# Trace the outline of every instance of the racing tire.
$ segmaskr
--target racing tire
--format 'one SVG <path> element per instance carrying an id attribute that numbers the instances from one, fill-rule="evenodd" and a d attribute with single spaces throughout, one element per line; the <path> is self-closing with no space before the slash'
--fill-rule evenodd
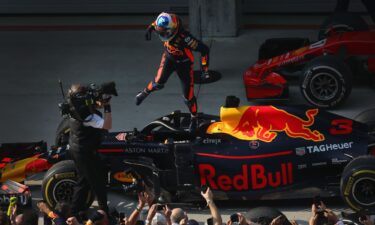
<path id="1" fill-rule="evenodd" d="M 42 182 L 42 196 L 44 200 L 50 208 L 54 208 L 58 202 L 67 202 L 67 203 L 71 202 L 73 194 L 73 189 L 76 183 L 77 179 L 77 175 L 75 166 L 73 160 L 66 160 L 58 163 L 52 166 L 46 173 Z M 94 195 L 90 192 L 89 192 L 85 202 L 84 208 L 89 208 L 94 200 Z"/>
<path id="2" fill-rule="evenodd" d="M 368 25 L 362 17 L 356 14 L 345 12 L 338 12 L 340 13 L 336 13 L 329 17 L 325 20 L 324 21 L 320 27 L 318 36 L 318 40 L 321 40 L 328 37 L 332 34 L 334 33 L 338 33 L 354 31 L 366 31 L 370 30 Z"/>
<path id="3" fill-rule="evenodd" d="M 315 58 L 305 65 L 300 78 L 300 88 L 303 96 L 312 105 L 322 108 L 333 108 L 340 105 L 347 99 L 350 94 L 352 87 L 351 80 L 352 82 L 352 74 L 348 66 L 341 60 L 334 56 L 327 55 Z"/>
<path id="4" fill-rule="evenodd" d="M 59 124 L 56 131 L 55 142 L 55 146 L 64 146 L 68 144 L 69 140 L 70 129 L 69 122 L 69 118 L 67 117 L 65 117 Z"/>
<path id="5" fill-rule="evenodd" d="M 270 207 L 258 207 L 256 208 L 250 209 L 246 214 L 246 219 L 247 219 L 255 223 L 262 224 L 270 224 L 274 218 L 278 217 L 280 215 L 285 215 L 277 209 Z"/>
<path id="6" fill-rule="evenodd" d="M 343 171 L 341 178 L 340 187 L 341 195 L 346 204 L 352 209 L 356 211 L 360 211 L 364 210 L 367 212 L 375 213 L 375 157 L 371 155 L 365 155 L 356 158 L 347 164 Z"/>

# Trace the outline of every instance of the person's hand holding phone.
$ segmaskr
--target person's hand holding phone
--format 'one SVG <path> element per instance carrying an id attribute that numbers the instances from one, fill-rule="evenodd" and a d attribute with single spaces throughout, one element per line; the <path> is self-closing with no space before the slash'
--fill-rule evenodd
<path id="1" fill-rule="evenodd" d="M 168 220 L 169 219 L 170 219 L 172 212 L 172 210 L 167 206 L 169 205 L 165 205 L 164 210 L 163 209 L 164 214 Z"/>
<path id="2" fill-rule="evenodd" d="M 150 224 L 157 211 L 157 209 L 159 205 L 160 204 L 153 204 L 150 208 L 148 212 L 147 219 L 147 220 Z M 145 224 L 147 225 L 147 223 Z"/>
<path id="3" fill-rule="evenodd" d="M 201 193 L 202 197 L 206 200 L 207 204 L 208 204 L 213 201 L 213 196 L 212 192 L 209 187 L 205 186 L 202 186 L 202 190 Z"/>

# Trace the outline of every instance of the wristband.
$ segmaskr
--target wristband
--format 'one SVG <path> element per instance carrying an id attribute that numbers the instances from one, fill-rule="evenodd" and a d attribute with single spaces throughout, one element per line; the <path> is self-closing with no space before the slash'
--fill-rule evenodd
<path id="1" fill-rule="evenodd" d="M 111 113 L 111 106 L 109 105 L 104 105 L 104 113 Z"/>
<path id="2" fill-rule="evenodd" d="M 150 224 L 150 222 L 147 218 L 145 221 L 145 223 L 146 225 Z"/>
<path id="3" fill-rule="evenodd" d="M 207 206 L 211 204 L 213 202 L 211 200 L 207 200 Z"/>
<path id="4" fill-rule="evenodd" d="M 135 210 L 138 212 L 141 212 L 141 207 L 137 206 Z"/>

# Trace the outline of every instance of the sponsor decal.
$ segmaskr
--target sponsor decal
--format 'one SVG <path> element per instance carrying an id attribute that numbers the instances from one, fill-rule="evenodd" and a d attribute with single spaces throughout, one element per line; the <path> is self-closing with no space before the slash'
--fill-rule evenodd
<path id="1" fill-rule="evenodd" d="M 301 156 L 305 155 L 306 154 L 306 150 L 305 147 L 299 147 L 295 149 L 296 151 L 296 155 Z"/>
<path id="2" fill-rule="evenodd" d="M 304 59 L 304 56 L 294 56 L 296 57 L 292 57 L 286 60 L 280 62 L 279 65 L 280 66 L 282 66 L 293 63 L 300 61 Z"/>
<path id="3" fill-rule="evenodd" d="M 213 144 L 217 145 L 222 143 L 222 140 L 220 139 L 214 139 L 206 138 L 204 139 L 203 140 L 203 144 Z"/>
<path id="4" fill-rule="evenodd" d="M 127 174 L 126 172 L 118 172 L 113 175 L 114 179 L 116 179 L 118 181 L 126 183 L 130 183 L 133 182 L 133 178 L 131 174 Z"/>
<path id="5" fill-rule="evenodd" d="M 301 156 L 305 155 L 307 153 L 311 154 L 316 153 L 332 151 L 349 149 L 353 147 L 354 142 L 347 142 L 343 143 L 331 144 L 315 145 L 303 147 L 300 147 L 296 148 L 296 155 Z M 332 161 L 333 163 L 333 158 Z"/>
<path id="6" fill-rule="evenodd" d="M 302 165 L 298 165 L 297 168 L 299 169 L 303 169 L 307 168 L 307 164 L 300 164 Z"/>
<path id="7" fill-rule="evenodd" d="M 342 164 L 348 162 L 348 160 L 344 160 L 346 159 L 342 160 L 341 160 L 337 158 L 332 158 L 332 164 Z"/>
<path id="8" fill-rule="evenodd" d="M 76 177 L 75 172 L 69 172 L 65 173 L 62 173 L 56 174 L 53 176 L 57 179 L 63 179 L 70 178 L 74 178 Z"/>
<path id="9" fill-rule="evenodd" d="M 228 116 L 228 121 L 225 121 L 225 114 L 222 121 L 211 124 L 207 130 L 208 134 L 217 133 L 226 133 L 242 140 L 258 140 L 266 142 L 272 142 L 277 137 L 278 133 L 283 132 L 288 136 L 292 138 L 301 138 L 315 142 L 319 142 L 325 140 L 325 136 L 317 130 L 311 130 L 310 127 L 315 123 L 315 117 L 318 113 L 320 109 L 310 109 L 305 112 L 307 119 L 304 119 L 287 112 L 285 110 L 279 109 L 273 106 L 252 106 L 248 107 L 240 107 L 233 109 L 227 109 Z"/>
<path id="10" fill-rule="evenodd" d="M 309 48 L 312 49 L 321 47 L 325 45 L 327 40 L 328 39 L 325 39 L 321 40 L 312 44 L 311 44 Z"/>
<path id="11" fill-rule="evenodd" d="M 249 142 L 249 145 L 250 149 L 258 149 L 260 145 L 259 141 L 253 140 Z"/>
<path id="12" fill-rule="evenodd" d="M 149 153 L 160 154 L 164 154 L 169 152 L 169 149 L 167 148 L 158 147 L 152 148 L 133 147 L 132 147 L 129 147 L 124 149 L 124 152 L 129 153 Z"/>
<path id="13" fill-rule="evenodd" d="M 315 163 L 312 163 L 312 165 L 313 167 L 318 166 L 322 166 L 327 165 L 327 162 L 319 162 Z"/>
<path id="14" fill-rule="evenodd" d="M 8 206 L 10 202 L 10 197 L 12 197 L 15 195 L 5 194 L 0 194 L 0 205 L 1 205 L 5 206 L 4 205 Z M 25 206 L 29 203 L 28 198 L 28 196 L 19 194 L 16 195 L 17 199 L 17 204 L 19 204 Z"/>
<path id="15" fill-rule="evenodd" d="M 330 144 L 316 145 L 310 146 L 306 146 L 306 148 L 310 154 L 312 153 L 316 153 L 332 151 L 339 150 L 343 150 L 352 148 L 352 146 L 354 142 L 344 142 L 346 143 Z"/>
<path id="16" fill-rule="evenodd" d="M 120 148 L 112 149 L 100 149 L 96 152 L 103 153 L 138 153 L 136 154 L 143 153 L 147 153 L 160 154 L 164 154 L 169 152 L 169 149 L 166 147 L 151 147 L 147 148 L 141 147 L 127 147 L 124 149 Z"/>
<path id="17" fill-rule="evenodd" d="M 235 175 L 217 174 L 216 168 L 210 164 L 199 164 L 198 166 L 200 177 L 200 181 L 201 185 L 206 185 L 210 186 L 213 190 L 232 191 L 238 191 L 255 190 L 271 188 L 275 188 L 283 186 L 287 186 L 293 183 L 293 167 L 292 163 L 288 162 L 289 163 L 281 163 L 276 171 L 271 171 L 261 164 L 242 164 L 241 168 L 241 172 Z"/>

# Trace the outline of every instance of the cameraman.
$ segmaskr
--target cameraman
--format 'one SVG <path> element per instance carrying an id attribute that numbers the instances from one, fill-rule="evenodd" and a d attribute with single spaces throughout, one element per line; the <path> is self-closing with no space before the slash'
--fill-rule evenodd
<path id="1" fill-rule="evenodd" d="M 91 190 L 96 197 L 100 208 L 108 214 L 106 183 L 106 171 L 104 166 L 104 162 L 101 161 L 96 152 L 101 142 L 103 134 L 112 127 L 112 119 L 110 103 L 110 95 L 105 95 L 99 98 L 93 95 L 90 88 L 77 84 L 73 84 L 69 91 L 69 101 L 71 116 L 69 124 L 70 126 L 69 151 L 77 169 L 78 180 L 74 190 L 71 209 L 72 214 L 78 216 L 79 211 L 86 210 L 82 207 L 87 199 L 88 193 Z M 97 110 L 104 108 L 104 115 Z"/>

